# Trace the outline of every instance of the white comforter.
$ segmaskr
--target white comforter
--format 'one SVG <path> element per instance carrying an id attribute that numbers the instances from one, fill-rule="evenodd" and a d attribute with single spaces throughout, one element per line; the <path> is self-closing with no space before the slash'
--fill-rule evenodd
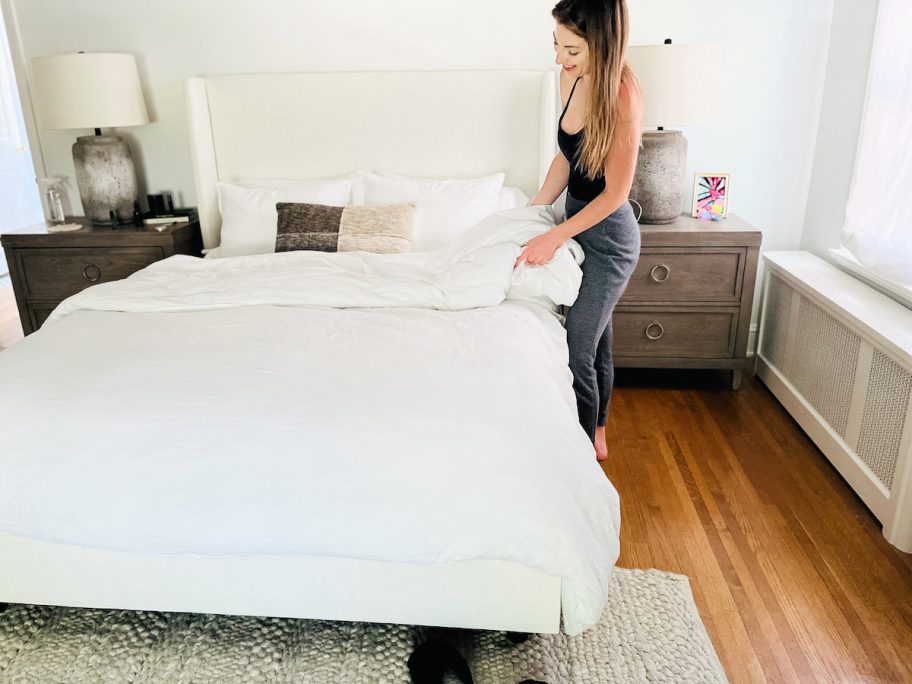
<path id="1" fill-rule="evenodd" d="M 554 217 L 543 207 L 497 213 L 456 245 L 434 253 L 391 256 L 298 253 L 217 260 L 167 259 L 120 282 L 97 286 L 64 302 L 41 330 L 0 356 L 0 531 L 33 538 L 144 553 L 245 554 L 298 554 L 437 564 L 479 558 L 515 561 L 561 577 L 564 630 L 573 635 L 596 623 L 604 607 L 611 570 L 618 556 L 619 507 L 617 494 L 594 460 L 591 444 L 578 425 L 563 330 L 554 314 L 534 300 L 573 302 L 580 272 L 569 250 L 545 268 L 512 272 L 520 244 L 549 226 Z"/>

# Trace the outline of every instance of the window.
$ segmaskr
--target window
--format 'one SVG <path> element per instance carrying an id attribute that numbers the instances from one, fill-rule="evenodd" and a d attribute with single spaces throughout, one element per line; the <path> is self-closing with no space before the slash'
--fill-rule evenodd
<path id="1" fill-rule="evenodd" d="M 860 137 L 841 239 L 843 246 L 864 266 L 878 276 L 908 288 L 912 287 L 912 45 L 908 33 L 912 23 L 912 3 L 907 0 L 880 0 Z"/>

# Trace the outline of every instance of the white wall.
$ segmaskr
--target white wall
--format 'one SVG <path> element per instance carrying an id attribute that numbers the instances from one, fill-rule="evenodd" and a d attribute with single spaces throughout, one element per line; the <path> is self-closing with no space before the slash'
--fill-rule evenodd
<path id="1" fill-rule="evenodd" d="M 313 70 L 408 70 L 476 68 L 549 68 L 552 64 L 550 0 L 462 0 L 454 4 L 421 0 L 351 0 L 345 3 L 309 0 L 159 0 L 143 3 L 118 0 L 4 0 L 14 7 L 24 58 L 73 51 L 122 51 L 136 54 L 154 124 L 124 131 L 137 143 L 141 175 L 148 191 L 174 190 L 182 203 L 192 204 L 195 199 L 185 124 L 183 80 L 189 76 L 237 72 Z M 823 92 L 833 0 L 628 0 L 632 17 L 631 44 L 659 43 L 667 36 L 678 42 L 720 42 L 726 55 L 720 65 L 706 65 L 706 87 L 721 89 L 723 105 L 716 127 L 685 130 L 690 146 L 686 199 L 688 206 L 694 171 L 728 171 L 733 174 L 731 210 L 764 230 L 764 249 L 799 248 Z M 48 174 L 74 177 L 70 149 L 76 132 L 47 131 L 40 134 Z"/>
<path id="2" fill-rule="evenodd" d="M 826 259 L 829 248 L 838 246 L 850 187 L 860 129 L 878 5 L 877 0 L 836 0 L 834 9 L 824 93 L 811 180 L 800 247 Z"/>

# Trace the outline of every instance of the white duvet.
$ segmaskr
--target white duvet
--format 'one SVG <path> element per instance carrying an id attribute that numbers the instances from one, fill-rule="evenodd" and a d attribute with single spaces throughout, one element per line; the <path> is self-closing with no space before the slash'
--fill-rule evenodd
<path id="1" fill-rule="evenodd" d="M 618 495 L 595 461 L 591 444 L 578 424 L 563 328 L 544 302 L 573 302 L 581 275 L 571 249 L 563 249 L 548 267 L 512 270 L 522 243 L 554 224 L 550 208 L 532 207 L 495 214 L 452 246 L 432 253 L 395 255 L 294 253 L 215 260 L 172 257 L 119 282 L 96 286 L 64 302 L 40 331 L 0 355 L 0 531 L 25 537 L 135 552 L 223 555 L 295 554 L 437 564 L 478 558 L 516 561 L 561 578 L 564 630 L 573 636 L 597 622 L 605 605 L 610 574 L 619 553 Z"/>

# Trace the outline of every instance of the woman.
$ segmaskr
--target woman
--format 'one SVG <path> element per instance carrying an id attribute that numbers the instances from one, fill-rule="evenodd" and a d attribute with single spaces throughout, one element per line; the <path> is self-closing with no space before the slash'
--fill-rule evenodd
<path id="1" fill-rule="evenodd" d="M 624 60 L 628 34 L 628 14 L 625 0 L 561 0 L 551 12 L 556 22 L 554 37 L 557 64 L 561 66 L 561 94 L 564 105 L 557 132 L 559 152 L 554 158 L 544 183 L 531 204 L 552 204 L 567 187 L 566 220 L 547 233 L 528 242 L 515 264 L 541 265 L 550 261 L 559 247 L 569 238 L 575 238 L 584 249 L 583 277 L 578 299 L 570 310 L 565 322 L 580 423 L 593 441 L 598 461 L 607 458 L 605 425 L 613 378 L 611 314 L 638 261 L 640 242 L 638 223 L 627 200 L 634 174 L 639 146 L 643 106 L 636 78 Z"/>

